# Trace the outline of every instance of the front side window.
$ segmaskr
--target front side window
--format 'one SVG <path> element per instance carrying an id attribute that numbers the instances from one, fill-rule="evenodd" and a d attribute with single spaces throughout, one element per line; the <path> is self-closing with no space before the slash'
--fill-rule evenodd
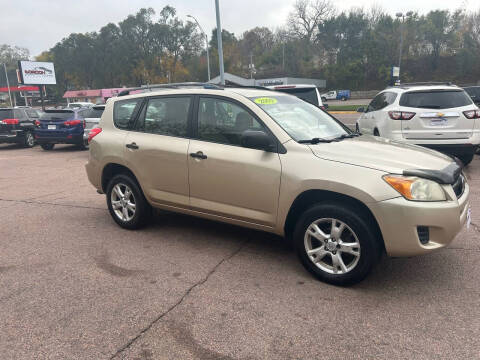
<path id="1" fill-rule="evenodd" d="M 150 99 L 146 108 L 143 123 L 140 124 L 139 130 L 149 133 L 163 135 L 181 137 L 187 137 L 189 112 L 192 100 L 192 97 L 165 97 L 163 98 L 156 98 Z"/>
<path id="2" fill-rule="evenodd" d="M 330 116 L 315 106 L 294 97 L 288 96 L 280 96 L 276 94 L 274 96 L 249 98 L 263 110 L 291 136 L 295 141 L 306 140 L 317 138 L 324 139 L 335 138 L 344 135 L 348 135 L 347 130 Z"/>
<path id="3" fill-rule="evenodd" d="M 427 90 L 425 91 L 412 91 L 404 93 L 400 99 L 400 106 L 416 108 L 437 109 L 443 109 L 467 106 L 472 104 L 472 101 L 468 95 L 462 90 Z"/>
<path id="4" fill-rule="evenodd" d="M 135 111 L 141 100 L 141 99 L 137 98 L 137 99 L 126 100 L 122 101 L 116 101 L 114 105 L 113 118 L 115 126 L 121 129 L 127 129 L 135 113 Z"/>
<path id="5" fill-rule="evenodd" d="M 241 137 L 244 131 L 249 130 L 264 130 L 263 126 L 244 108 L 232 102 L 216 98 L 200 98 L 198 113 L 198 138 L 202 140 L 240 146 L 241 144 Z"/>

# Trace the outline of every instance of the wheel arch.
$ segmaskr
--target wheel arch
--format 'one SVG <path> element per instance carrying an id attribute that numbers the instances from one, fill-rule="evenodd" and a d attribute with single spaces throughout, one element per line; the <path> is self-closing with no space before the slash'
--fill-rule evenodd
<path id="1" fill-rule="evenodd" d="M 298 219 L 307 209 L 316 204 L 323 203 L 330 203 L 347 205 L 360 213 L 361 216 L 373 226 L 384 250 L 385 247 L 382 233 L 378 223 L 372 211 L 361 201 L 353 197 L 347 195 L 326 190 L 306 190 L 297 196 L 291 205 L 284 224 L 284 234 L 287 239 L 291 239 Z"/>
<path id="2" fill-rule="evenodd" d="M 115 175 L 120 174 L 124 174 L 132 177 L 132 178 L 137 184 L 142 192 L 144 192 L 137 178 L 133 172 L 129 168 L 124 165 L 112 162 L 105 165 L 102 171 L 101 182 L 102 192 L 106 193 L 107 188 L 110 181 Z"/>

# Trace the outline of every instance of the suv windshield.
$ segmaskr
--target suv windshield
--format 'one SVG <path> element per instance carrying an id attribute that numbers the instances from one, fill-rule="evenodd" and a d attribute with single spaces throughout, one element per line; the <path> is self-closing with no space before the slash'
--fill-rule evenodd
<path id="1" fill-rule="evenodd" d="M 472 102 L 468 95 L 462 90 L 428 90 L 424 91 L 413 91 L 404 93 L 401 97 L 399 105 L 402 106 L 416 108 L 441 109 L 453 108 L 466 106 L 472 104 Z"/>
<path id="2" fill-rule="evenodd" d="M 343 135 L 348 135 L 349 133 L 344 127 L 327 114 L 315 106 L 292 96 L 272 94 L 274 96 L 262 97 L 254 97 L 249 98 L 262 109 L 274 120 L 296 141 L 307 140 L 317 138 L 321 139 L 341 137 Z"/>

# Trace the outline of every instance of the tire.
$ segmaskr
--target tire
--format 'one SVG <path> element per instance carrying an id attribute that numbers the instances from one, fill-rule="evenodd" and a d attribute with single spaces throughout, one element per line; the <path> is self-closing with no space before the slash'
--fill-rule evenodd
<path id="1" fill-rule="evenodd" d="M 45 144 L 41 144 L 41 148 L 44 150 L 48 151 L 53 149 L 55 145 L 56 144 L 47 143 Z"/>
<path id="2" fill-rule="evenodd" d="M 373 135 L 379 137 L 380 137 L 380 133 L 379 133 L 378 129 L 374 129 Z"/>
<path id="3" fill-rule="evenodd" d="M 464 166 L 466 166 L 470 164 L 474 157 L 474 154 L 466 154 L 464 155 L 459 155 L 457 156 L 462 162 Z"/>
<path id="4" fill-rule="evenodd" d="M 25 131 L 23 142 L 23 147 L 27 148 L 31 148 L 35 146 L 35 139 L 33 133 L 30 131 Z"/>
<path id="5" fill-rule="evenodd" d="M 140 188 L 135 179 L 128 175 L 124 174 L 118 174 L 112 178 L 108 185 L 106 195 L 108 208 L 111 215 L 115 222 L 124 229 L 132 230 L 140 228 L 147 224 L 150 219 L 152 212 L 152 208 L 145 198 Z M 127 192 L 127 187 L 131 191 Z M 123 194 L 123 198 L 119 195 Z M 134 204 L 134 208 L 130 205 Z"/>
<path id="6" fill-rule="evenodd" d="M 313 206 L 302 214 L 296 225 L 293 238 L 296 251 L 299 258 L 304 267 L 318 279 L 327 283 L 343 286 L 357 283 L 364 279 L 379 261 L 382 249 L 380 237 L 371 220 L 358 215 L 359 209 L 328 203 Z M 319 232 L 316 236 L 309 235 L 308 230 L 312 229 L 315 223 L 322 232 L 330 238 L 325 239 Z M 331 236 L 329 232 L 332 228 L 332 219 L 335 219 L 335 228 L 340 228 L 341 223 L 345 225 L 342 231 Z M 314 252 L 316 248 L 320 254 Z M 312 250 L 309 255 L 307 250 Z M 318 260 L 314 263 L 317 255 Z M 338 259 L 341 258 L 341 264 Z"/>
<path id="7" fill-rule="evenodd" d="M 345 101 L 348 99 L 346 97 L 342 97 L 341 100 L 341 101 Z"/>
<path id="8" fill-rule="evenodd" d="M 356 123 L 355 126 L 355 131 L 358 133 L 360 133 L 360 131 L 358 123 Z"/>
<path id="9" fill-rule="evenodd" d="M 84 141 L 80 144 L 78 146 L 80 150 L 88 150 L 89 148 L 88 140 L 82 140 Z"/>
<path id="10" fill-rule="evenodd" d="M 326 102 L 327 100 L 325 97 L 321 97 L 322 102 Z"/>

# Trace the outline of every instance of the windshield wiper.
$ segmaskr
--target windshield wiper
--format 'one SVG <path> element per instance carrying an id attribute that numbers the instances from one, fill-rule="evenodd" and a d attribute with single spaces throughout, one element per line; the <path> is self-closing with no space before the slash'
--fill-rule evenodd
<path id="1" fill-rule="evenodd" d="M 332 139 L 333 140 L 335 141 L 339 141 L 344 139 L 351 138 L 355 137 L 360 136 L 360 135 L 356 133 L 351 133 L 353 134 L 343 134 L 339 136 Z"/>
<path id="2" fill-rule="evenodd" d="M 298 143 L 303 144 L 312 144 L 325 143 L 329 143 L 333 141 L 329 139 L 324 139 L 316 137 L 308 140 L 299 140 Z"/>

